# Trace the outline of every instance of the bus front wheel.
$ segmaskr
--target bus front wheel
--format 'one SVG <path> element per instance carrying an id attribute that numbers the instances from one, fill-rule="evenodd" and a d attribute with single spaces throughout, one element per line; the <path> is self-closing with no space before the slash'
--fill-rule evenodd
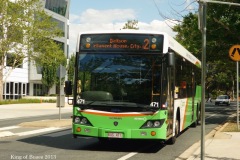
<path id="1" fill-rule="evenodd" d="M 175 126 L 175 135 L 174 136 L 170 138 L 169 143 L 170 144 L 174 144 L 176 141 L 176 139 L 179 134 L 179 121 L 180 120 L 176 119 Z"/>

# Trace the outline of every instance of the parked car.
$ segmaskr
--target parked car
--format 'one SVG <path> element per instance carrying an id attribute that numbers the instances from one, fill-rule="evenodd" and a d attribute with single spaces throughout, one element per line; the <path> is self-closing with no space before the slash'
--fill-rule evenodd
<path id="1" fill-rule="evenodd" d="M 228 106 L 230 105 L 230 97 L 227 95 L 219 95 L 216 100 L 215 103 L 215 105 L 219 105 L 224 104 Z"/>

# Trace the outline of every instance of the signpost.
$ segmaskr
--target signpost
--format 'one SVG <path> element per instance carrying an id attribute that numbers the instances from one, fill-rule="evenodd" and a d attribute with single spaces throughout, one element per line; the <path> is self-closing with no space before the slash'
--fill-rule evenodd
<path id="1" fill-rule="evenodd" d="M 65 77 L 66 73 L 66 68 L 63 66 L 61 64 L 57 70 L 57 75 L 59 78 L 59 89 L 60 87 L 59 95 L 57 97 L 57 107 L 59 107 L 59 120 L 61 120 L 61 107 L 64 107 L 65 105 L 65 100 L 64 89 L 64 85 L 62 85 L 61 79 Z"/>
<path id="2" fill-rule="evenodd" d="M 229 50 L 229 57 L 234 61 L 236 61 L 236 68 L 237 74 L 236 72 L 237 77 L 236 75 L 237 81 L 237 127 L 239 131 L 239 65 L 238 61 L 240 61 L 240 45 L 233 45 Z"/>

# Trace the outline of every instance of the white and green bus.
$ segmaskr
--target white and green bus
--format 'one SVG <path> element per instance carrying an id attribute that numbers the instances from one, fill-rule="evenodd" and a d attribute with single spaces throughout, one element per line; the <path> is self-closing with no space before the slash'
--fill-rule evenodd
<path id="1" fill-rule="evenodd" d="M 88 32 L 79 34 L 77 45 L 75 69 L 75 78 L 74 82 L 67 81 L 65 84 L 66 95 L 73 95 L 73 113 L 72 132 L 74 137 L 82 136 L 95 137 L 103 141 L 112 138 L 158 140 L 167 141 L 174 143 L 179 133 L 191 125 L 195 126 L 200 122 L 201 98 L 200 73 L 201 62 L 192 54 L 166 33 L 149 31 L 133 30 L 119 30 L 121 31 Z"/>

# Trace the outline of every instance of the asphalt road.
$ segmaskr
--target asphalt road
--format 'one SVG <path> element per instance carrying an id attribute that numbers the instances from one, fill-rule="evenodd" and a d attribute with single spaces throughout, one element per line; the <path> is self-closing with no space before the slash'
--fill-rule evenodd
<path id="1" fill-rule="evenodd" d="M 21 159 L 55 159 L 59 160 L 74 159 L 97 160 L 147 160 L 173 160 L 181 154 L 193 144 L 200 140 L 201 134 L 201 127 L 199 126 L 195 128 L 189 128 L 178 137 L 176 143 L 173 145 L 167 145 L 154 141 L 118 140 L 114 140 L 106 144 L 102 144 L 95 138 L 88 138 L 84 137 L 76 139 L 73 139 L 71 133 L 71 129 L 63 129 L 63 130 L 23 137 L 13 137 L 0 139 L 0 160 Z M 206 104 L 206 120 L 205 129 L 207 134 L 222 123 L 232 114 L 236 112 L 236 105 L 228 106 L 215 106 L 212 104 Z M 42 116 L 40 117 L 33 117 L 25 119 L 13 119 L 7 122 L 5 121 L 0 121 L 0 126 L 13 125 L 21 122 L 47 118 Z M 71 115 L 63 115 L 68 117 Z"/>

